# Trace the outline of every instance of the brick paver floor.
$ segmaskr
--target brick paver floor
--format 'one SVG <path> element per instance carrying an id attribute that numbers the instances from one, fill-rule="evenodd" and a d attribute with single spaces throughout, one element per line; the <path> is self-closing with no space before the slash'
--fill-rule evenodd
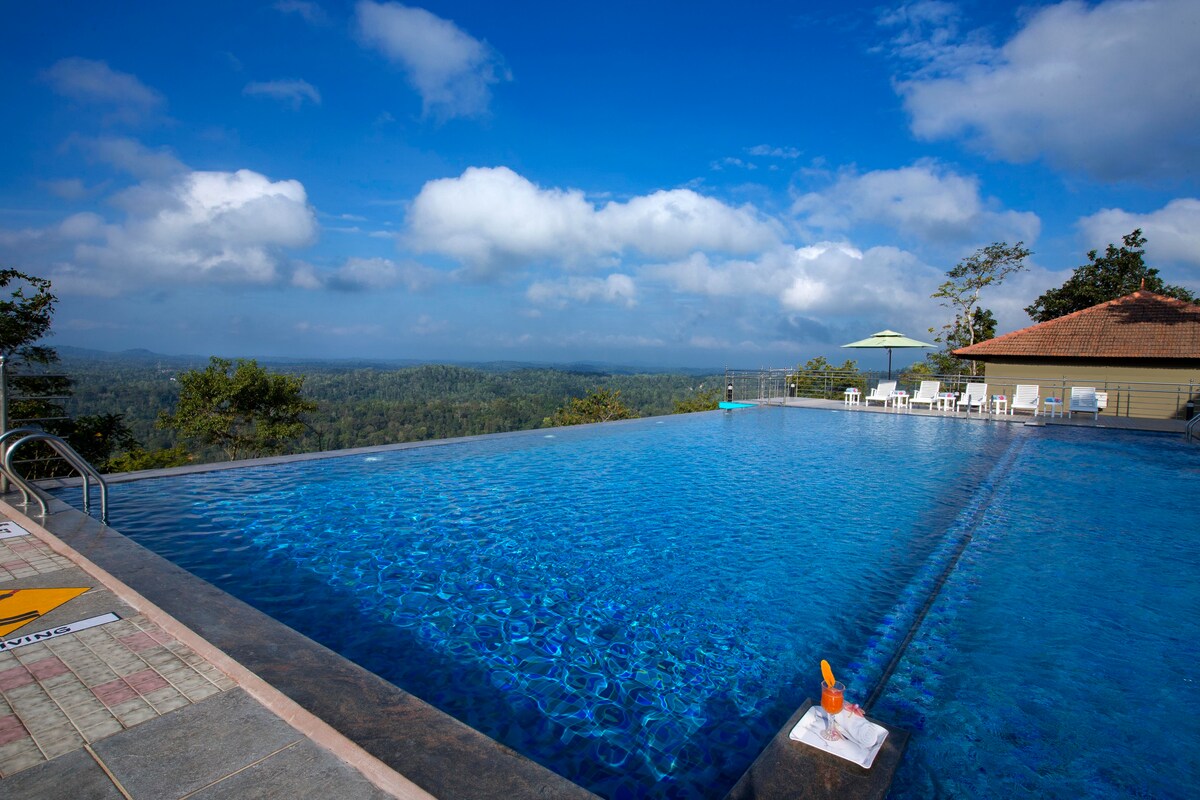
<path id="1" fill-rule="evenodd" d="M 0 776 L 4 778 L 235 686 L 231 679 L 141 614 L 132 614 L 113 596 L 114 610 L 125 610 L 124 618 L 76 632 L 0 651 Z M 30 534 L 0 539 L 0 590 L 15 588 L 25 580 L 75 568 L 71 561 L 53 552 L 48 545 Z M 34 620 L 0 639 L 8 643 L 44 628 Z"/>

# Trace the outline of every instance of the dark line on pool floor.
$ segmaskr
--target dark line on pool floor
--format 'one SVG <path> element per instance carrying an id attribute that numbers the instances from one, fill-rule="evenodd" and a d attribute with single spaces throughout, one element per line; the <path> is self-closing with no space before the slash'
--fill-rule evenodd
<path id="1" fill-rule="evenodd" d="M 980 489 L 987 502 L 981 502 L 971 513 L 970 521 L 963 536 L 935 581 L 926 599 L 914 617 L 904 637 L 890 659 L 863 705 L 864 710 L 869 713 L 884 691 L 891 677 L 906 653 L 908 647 L 916 635 L 950 575 L 954 572 L 965 550 L 973 540 L 975 532 L 983 520 L 984 514 L 991 506 L 991 499 L 996 493 L 1000 475 L 1007 475 L 1025 444 L 1024 438 L 1018 438 L 992 473 L 985 480 Z"/>

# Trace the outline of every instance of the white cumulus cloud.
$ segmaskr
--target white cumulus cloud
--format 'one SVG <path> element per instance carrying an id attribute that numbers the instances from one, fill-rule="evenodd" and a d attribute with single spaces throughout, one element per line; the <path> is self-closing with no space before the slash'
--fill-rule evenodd
<path id="1" fill-rule="evenodd" d="M 316 233 L 316 221 L 302 185 L 294 180 L 273 181 L 249 169 L 232 172 L 191 171 L 165 183 L 144 183 L 119 194 L 113 201 L 127 212 L 122 223 L 100 225 L 94 220 L 80 221 L 93 240 L 76 245 L 74 266 L 62 276 L 82 290 L 106 294 L 132 283 L 152 282 L 184 283 L 195 282 L 270 283 L 280 278 L 281 249 L 309 245 Z"/>
<path id="2" fill-rule="evenodd" d="M 1147 262 L 1153 267 L 1161 261 L 1200 267 L 1200 198 L 1177 198 L 1158 210 L 1147 213 L 1134 213 L 1119 209 L 1104 209 L 1079 221 L 1079 225 L 1090 248 L 1103 249 L 1110 243 L 1120 246 L 1122 237 L 1140 227 L 1147 241 L 1145 248 Z M 1168 275 L 1162 275 L 1169 283 L 1173 282 Z"/>
<path id="3" fill-rule="evenodd" d="M 803 216 L 808 225 L 827 230 L 847 230 L 860 223 L 883 224 L 903 234 L 936 241 L 990 238 L 1035 240 L 1040 229 L 1040 220 L 1034 213 L 998 210 L 995 202 L 982 198 L 978 178 L 958 174 L 931 162 L 920 162 L 911 166 L 888 170 L 878 170 L 860 174 L 852 170 L 842 170 L 829 188 L 800 196 L 793 205 L 793 212 Z"/>
<path id="4" fill-rule="evenodd" d="M 598 300 L 631 308 L 637 304 L 635 282 L 630 276 L 622 274 L 611 274 L 605 278 L 571 277 L 557 280 L 537 281 L 527 289 L 526 297 L 535 304 L 564 308 L 572 301 L 585 303 Z"/>
<path id="5" fill-rule="evenodd" d="M 664 282 L 677 292 L 720 298 L 755 297 L 769 297 L 782 309 L 830 319 L 875 314 L 885 314 L 908 321 L 931 307 L 929 286 L 935 286 L 940 273 L 909 252 L 890 247 L 875 247 L 864 251 L 845 243 L 823 242 L 806 247 L 780 246 L 751 259 L 713 259 L 704 254 L 694 254 L 685 259 L 647 268 L 645 275 Z"/>
<path id="6" fill-rule="evenodd" d="M 925 59 L 913 75 L 897 83 L 917 136 L 928 139 L 963 137 L 988 154 L 1018 163 L 1045 157 L 1052 164 L 1106 179 L 1144 178 L 1195 171 L 1200 165 L 1200 97 L 1194 89 L 1200 82 L 1200 4 L 1192 0 L 1106 0 L 1095 5 L 1070 0 L 1031 11 L 1018 31 L 999 47 L 982 45 L 977 36 L 949 42 L 943 26 L 922 43 L 905 40 L 902 52 Z"/>
<path id="7" fill-rule="evenodd" d="M 485 113 L 490 101 L 490 85 L 512 79 L 500 57 L 488 44 L 471 36 L 449 20 L 437 16 L 426 10 L 392 2 L 380 3 L 364 0 L 357 4 L 355 13 L 358 34 L 361 40 L 404 68 L 411 83 L 421 96 L 425 113 L 443 117 L 476 116 Z"/>
<path id="8" fill-rule="evenodd" d="M 734 207 L 687 189 L 666 190 L 597 207 L 578 189 L 543 189 L 506 167 L 492 168 L 469 168 L 459 177 L 427 182 L 413 202 L 408 215 L 408 239 L 416 249 L 451 256 L 485 272 L 505 264 L 553 259 L 572 265 L 609 262 L 628 250 L 654 258 L 671 258 L 696 250 L 742 253 L 757 251 L 776 242 L 778 226 L 749 207 Z"/>

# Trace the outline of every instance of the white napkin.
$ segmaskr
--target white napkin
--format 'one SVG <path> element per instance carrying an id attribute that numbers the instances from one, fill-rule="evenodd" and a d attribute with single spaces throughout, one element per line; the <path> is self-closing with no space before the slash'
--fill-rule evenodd
<path id="1" fill-rule="evenodd" d="M 790 732 L 789 738 L 825 751 L 866 768 L 870 768 L 888 733 L 886 729 L 858 715 L 845 710 L 833 716 L 843 736 L 840 740 L 826 741 L 820 734 L 825 728 L 825 711 L 819 706 L 811 706 Z"/>

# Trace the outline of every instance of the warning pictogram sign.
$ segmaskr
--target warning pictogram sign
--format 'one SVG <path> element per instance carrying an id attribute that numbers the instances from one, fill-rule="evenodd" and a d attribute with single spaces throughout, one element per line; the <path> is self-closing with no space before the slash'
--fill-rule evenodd
<path id="1" fill-rule="evenodd" d="M 0 591 L 0 636 L 4 636 L 35 620 L 70 600 L 88 591 L 90 587 L 73 587 L 69 588 L 39 588 L 6 590 Z"/>

